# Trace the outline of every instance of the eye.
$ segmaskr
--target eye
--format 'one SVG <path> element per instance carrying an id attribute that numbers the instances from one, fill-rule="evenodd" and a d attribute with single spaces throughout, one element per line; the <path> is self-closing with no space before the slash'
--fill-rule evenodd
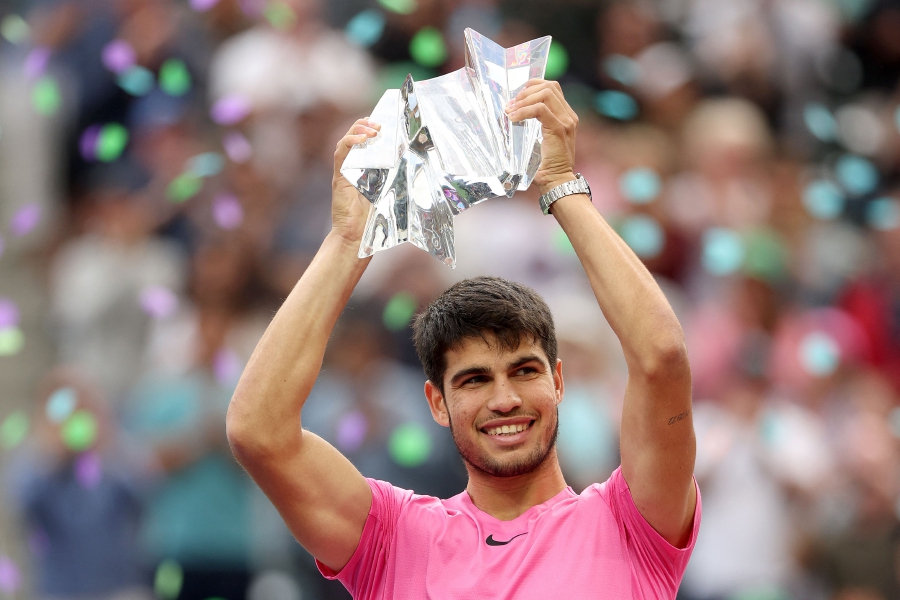
<path id="1" fill-rule="evenodd" d="M 485 376 L 481 375 L 476 375 L 464 381 L 462 385 L 465 386 L 472 384 L 476 384 L 483 383 L 487 380 Z"/>
<path id="2" fill-rule="evenodd" d="M 536 368 L 529 366 L 523 366 L 516 370 L 515 375 L 527 375 L 532 374 L 537 372 Z"/>

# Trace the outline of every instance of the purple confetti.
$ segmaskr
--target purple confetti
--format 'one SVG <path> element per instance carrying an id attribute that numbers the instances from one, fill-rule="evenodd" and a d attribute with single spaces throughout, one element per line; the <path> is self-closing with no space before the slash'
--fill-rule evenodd
<path id="1" fill-rule="evenodd" d="M 27 78 L 31 80 L 35 80 L 43 76 L 46 71 L 51 55 L 51 50 L 46 47 L 35 47 L 26 56 L 24 64 L 24 71 Z"/>
<path id="2" fill-rule="evenodd" d="M 140 304 L 145 313 L 151 317 L 157 319 L 163 319 L 173 314 L 178 306 L 178 297 L 169 289 L 163 286 L 148 286 L 142 291 L 140 297 Z"/>
<path id="3" fill-rule="evenodd" d="M 5 556 L 0 556 L 0 591 L 9 594 L 15 593 L 18 589 L 21 582 L 21 578 L 19 570 L 14 562 L 9 558 Z"/>
<path id="4" fill-rule="evenodd" d="M 29 535 L 27 541 L 27 545 L 32 555 L 38 558 L 46 556 L 50 549 L 50 541 L 46 531 L 42 528 L 38 528 Z"/>
<path id="5" fill-rule="evenodd" d="M 83 158 L 88 161 L 93 161 L 97 158 L 96 154 L 97 144 L 102 127 L 96 124 L 88 127 L 82 134 L 79 140 L 79 146 L 80 152 Z"/>
<path id="6" fill-rule="evenodd" d="M 81 486 L 86 489 L 93 489 L 99 484 L 102 478 L 102 466 L 100 456 L 95 452 L 85 452 L 78 457 L 75 464 L 75 473 L 76 479 Z"/>
<path id="7" fill-rule="evenodd" d="M 0 297 L 0 329 L 18 326 L 20 318 L 19 310 L 15 302 L 8 298 Z"/>
<path id="8" fill-rule="evenodd" d="M 214 358 L 213 370 L 217 381 L 222 387 L 229 388 L 235 386 L 242 372 L 243 368 L 242 362 L 236 353 L 229 349 L 223 348 L 218 352 Z"/>
<path id="9" fill-rule="evenodd" d="M 363 413 L 357 410 L 354 410 L 344 415 L 338 422 L 336 436 L 336 441 L 339 448 L 347 452 L 352 452 L 358 449 L 362 444 L 365 439 L 368 428 L 367 420 Z"/>
<path id="10" fill-rule="evenodd" d="M 241 203 L 235 196 L 226 194 L 221 194 L 216 196 L 213 202 L 213 216 L 217 225 L 223 229 L 228 230 L 232 230 L 237 228 L 243 223 L 244 217 L 244 212 Z"/>
<path id="11" fill-rule="evenodd" d="M 122 73 L 135 65 L 137 60 L 137 56 L 133 47 L 127 42 L 123 40 L 117 39 L 108 43 L 104 48 L 102 52 L 102 61 L 106 68 L 116 74 Z"/>
<path id="12" fill-rule="evenodd" d="M 252 146 L 245 136 L 238 132 L 229 132 L 223 138 L 223 146 L 228 157 L 235 163 L 243 163 L 251 158 L 253 151 Z"/>
<path id="13" fill-rule="evenodd" d="M 232 125 L 241 121 L 250 113 L 251 109 L 249 102 L 245 97 L 236 94 L 224 96 L 213 104 L 211 111 L 211 118 L 217 123 L 221 125 Z"/>
<path id="14" fill-rule="evenodd" d="M 265 0 L 240 0 L 240 6 L 245 15 L 251 17 L 257 17 L 261 15 L 265 7 Z"/>
<path id="15" fill-rule="evenodd" d="M 219 0 L 190 0 L 190 5 L 192 9 L 198 12 L 205 12 L 213 7 L 218 4 Z"/>
<path id="16" fill-rule="evenodd" d="M 41 210 L 40 206 L 34 203 L 30 203 L 19 209 L 14 215 L 10 223 L 10 231 L 14 236 L 19 237 L 26 235 L 34 229 L 40 221 L 41 215 Z"/>

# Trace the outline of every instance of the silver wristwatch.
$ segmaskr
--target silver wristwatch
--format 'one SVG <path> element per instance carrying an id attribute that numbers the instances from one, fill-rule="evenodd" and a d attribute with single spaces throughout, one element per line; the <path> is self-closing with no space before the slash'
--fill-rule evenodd
<path id="1" fill-rule="evenodd" d="M 550 214 L 549 211 L 551 204 L 565 196 L 576 194 L 586 194 L 591 199 L 591 191 L 587 182 L 580 173 L 576 173 L 576 179 L 561 184 L 553 188 L 546 193 L 540 196 L 540 205 L 542 212 L 546 215 Z"/>

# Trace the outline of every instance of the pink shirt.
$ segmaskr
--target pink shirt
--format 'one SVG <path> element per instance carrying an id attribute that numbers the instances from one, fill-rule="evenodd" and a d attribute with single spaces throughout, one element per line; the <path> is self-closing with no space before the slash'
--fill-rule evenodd
<path id="1" fill-rule="evenodd" d="M 512 521 L 501 521 L 477 509 L 466 492 L 445 500 L 414 494 L 381 481 L 367 479 L 373 493 L 373 502 L 359 545 L 347 564 L 338 575 L 319 562 L 319 569 L 327 578 L 340 580 L 357 600 L 384 599 L 599 599 L 674 599 L 696 539 L 700 521 L 701 508 L 699 492 L 690 542 L 681 550 L 667 543 L 644 519 L 635 506 L 620 469 L 616 470 L 605 483 L 591 486 L 579 495 L 568 487 L 545 503 L 533 507 Z"/>

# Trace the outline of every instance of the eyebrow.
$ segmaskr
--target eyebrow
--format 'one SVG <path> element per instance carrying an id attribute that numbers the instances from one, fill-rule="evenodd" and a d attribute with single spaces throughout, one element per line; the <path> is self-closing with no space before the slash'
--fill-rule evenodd
<path id="1" fill-rule="evenodd" d="M 450 384 L 455 385 L 460 380 L 471 375 L 479 375 L 488 373 L 492 370 L 486 366 L 475 365 L 458 371 L 450 378 Z M 519 357 L 508 363 L 506 369 L 509 370 L 529 362 L 536 361 L 544 364 L 539 355 L 535 354 L 531 354 Z"/>

